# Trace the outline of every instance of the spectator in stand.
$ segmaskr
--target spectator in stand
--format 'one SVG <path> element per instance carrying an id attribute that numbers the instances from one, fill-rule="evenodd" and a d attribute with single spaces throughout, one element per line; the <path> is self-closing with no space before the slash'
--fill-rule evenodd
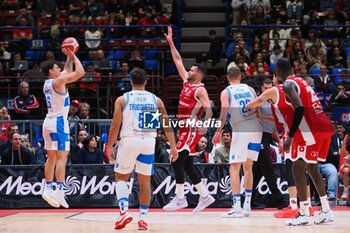
<path id="1" fill-rule="evenodd" d="M 28 22 L 28 26 L 34 27 L 35 26 L 35 22 L 33 17 L 29 11 L 24 7 L 23 7 L 19 10 L 20 14 L 16 17 L 16 20 L 17 24 L 20 24 L 21 19 L 24 18 L 26 19 L 26 22 Z"/>
<path id="2" fill-rule="evenodd" d="M 94 95 L 96 96 L 96 92 L 97 88 L 98 88 L 97 83 L 101 81 L 101 79 L 100 74 L 96 71 L 93 63 L 91 62 L 89 62 L 86 68 L 84 77 L 82 78 L 82 82 L 79 83 L 80 93 L 80 98 L 91 97 L 89 96 Z"/>
<path id="3" fill-rule="evenodd" d="M 250 1 L 248 0 L 233 0 L 231 6 L 232 4 L 233 10 L 234 8 L 233 20 L 232 24 L 235 25 L 239 24 L 241 22 L 239 21 L 245 20 L 249 25 L 250 23 L 251 16 L 250 13 Z M 233 6 L 233 5 L 235 1 L 235 6 Z"/>
<path id="4" fill-rule="evenodd" d="M 264 8 L 263 6 L 259 6 L 256 8 L 256 12 L 252 14 L 250 21 L 252 24 L 257 25 L 263 25 L 267 24 L 267 16 L 265 15 Z M 260 32 L 261 32 L 261 30 L 257 30 Z"/>
<path id="5" fill-rule="evenodd" d="M 340 156 L 341 147 L 344 141 L 346 133 L 346 129 L 344 125 L 340 122 L 337 122 L 335 126 L 335 134 L 332 136 L 331 141 L 330 148 L 332 155 L 332 156 L 330 159 L 331 163 L 335 166 L 337 170 L 339 170 Z"/>
<path id="6" fill-rule="evenodd" d="M 229 162 L 229 155 L 232 137 L 232 132 L 230 129 L 226 128 L 224 128 L 221 132 L 221 139 L 222 143 L 216 148 L 214 158 L 215 163 L 220 164 L 224 163 L 228 164 Z"/>
<path id="7" fill-rule="evenodd" d="M 25 147 L 21 145 L 21 141 L 19 132 L 13 132 L 15 133 L 11 133 L 10 138 L 11 145 L 6 148 L 3 152 L 2 155 L 1 164 L 4 165 L 24 165 L 31 164 L 33 156 L 33 154 Z"/>
<path id="8" fill-rule="evenodd" d="M 4 142 L 9 140 L 8 129 L 10 127 L 11 123 L 6 123 L 6 122 L 4 123 L 0 123 L 0 143 Z M 5 113 L 4 109 L 0 108 L 0 121 L 4 121 L 11 120 L 9 115 Z"/>
<path id="9" fill-rule="evenodd" d="M 274 34 L 277 33 L 278 33 L 279 39 L 279 43 L 278 43 L 282 48 L 283 50 L 286 49 L 287 37 L 285 29 L 278 27 L 277 27 L 278 25 L 282 25 L 282 22 L 280 18 L 277 18 L 276 20 L 276 27 L 270 30 L 269 35 L 270 43 L 272 43 L 274 39 Z M 273 45 L 269 45 L 272 46 L 269 48 L 273 48 Z"/>
<path id="10" fill-rule="evenodd" d="M 230 59 L 233 60 L 233 57 L 234 49 L 236 45 L 239 40 L 243 39 L 243 37 L 242 32 L 240 32 L 236 31 L 235 33 L 234 31 L 233 38 L 233 42 L 232 42 L 227 46 L 226 51 L 226 56 L 230 61 Z"/>
<path id="11" fill-rule="evenodd" d="M 145 12 L 145 13 L 144 17 L 139 18 L 138 23 L 136 24 L 143 26 L 152 25 L 156 24 L 156 23 L 154 19 L 153 10 L 149 8 L 147 8 Z M 150 27 L 144 27 L 146 28 L 139 29 L 139 37 L 144 38 L 150 38 L 159 37 L 160 35 L 158 28 Z"/>
<path id="12" fill-rule="evenodd" d="M 84 4 L 82 0 L 69 0 L 69 10 L 70 14 L 76 15 L 80 15 L 82 12 L 84 8 Z"/>
<path id="13" fill-rule="evenodd" d="M 78 115 L 80 106 L 80 102 L 77 100 L 72 100 L 70 105 L 68 114 L 68 118 L 70 130 L 71 137 L 72 136 L 76 135 L 76 132 L 79 131 L 79 123 L 80 119 Z"/>
<path id="14" fill-rule="evenodd" d="M 320 82 L 318 86 L 320 87 L 320 91 L 326 94 L 331 94 L 336 91 L 335 88 L 335 86 L 332 79 L 328 74 L 328 70 L 326 65 L 321 64 L 320 69 L 320 75 L 318 76 L 319 82 Z"/>
<path id="15" fill-rule="evenodd" d="M 314 45 L 312 45 L 307 52 L 307 57 L 308 67 L 310 67 L 309 71 L 310 69 L 310 72 L 313 68 L 320 69 L 320 65 L 323 63 L 321 62 L 326 60 L 326 56 L 323 55 L 319 53 L 319 49 Z"/>
<path id="16" fill-rule="evenodd" d="M 96 58 L 94 62 L 94 65 L 98 67 L 99 68 L 104 68 L 109 67 L 108 61 L 105 57 L 104 51 L 101 49 L 96 52 Z"/>
<path id="17" fill-rule="evenodd" d="M 331 54 L 333 54 L 332 56 L 328 58 L 328 60 L 327 65 L 329 69 L 338 68 L 342 68 L 346 67 L 346 58 L 341 55 L 341 51 L 339 47 L 334 47 Z"/>
<path id="18" fill-rule="evenodd" d="M 283 57 L 283 55 L 281 47 L 278 43 L 277 45 L 274 45 L 273 51 L 270 57 L 270 64 L 277 64 L 277 61 Z"/>
<path id="19" fill-rule="evenodd" d="M 93 26 L 91 28 L 87 28 L 84 34 L 85 38 L 85 43 L 88 49 L 95 49 L 100 47 L 102 35 L 101 31 L 97 28 L 94 26 L 96 26 L 94 21 L 90 21 L 89 26 Z"/>
<path id="20" fill-rule="evenodd" d="M 139 50 L 136 50 L 132 51 L 131 57 L 128 62 L 129 65 L 131 70 L 136 67 L 141 68 L 141 70 L 144 66 L 144 60 L 141 56 L 141 54 Z"/>
<path id="21" fill-rule="evenodd" d="M 19 90 L 19 96 L 15 97 L 14 102 L 14 109 L 16 114 L 14 114 L 14 119 L 36 119 L 37 110 L 39 107 L 39 103 L 35 96 L 29 94 L 29 84 L 27 81 L 23 81 L 20 83 Z"/>
<path id="22" fill-rule="evenodd" d="M 86 129 L 79 129 L 77 136 L 77 145 L 71 144 L 70 156 L 70 160 L 72 164 L 77 164 L 78 162 L 78 158 L 77 158 L 79 150 L 84 146 L 83 143 L 83 142 L 88 135 Z"/>
<path id="23" fill-rule="evenodd" d="M 206 151 L 208 143 L 208 138 L 206 136 L 202 136 L 199 141 L 196 147 L 196 155 L 193 156 L 193 163 L 208 163 L 208 161 L 209 153 Z"/>
<path id="24" fill-rule="evenodd" d="M 35 151 L 35 154 L 32 162 L 33 164 L 44 165 L 46 161 L 47 157 L 47 153 L 44 147 L 45 146 L 44 144 L 44 140 L 43 140 L 39 142 L 38 143 L 38 147 Z"/>
<path id="25" fill-rule="evenodd" d="M 97 141 L 95 136 L 89 135 L 84 139 L 83 144 L 84 145 L 78 152 L 77 159 L 77 163 L 80 164 L 103 164 L 104 158 L 104 157 L 103 153 L 101 149 L 97 148 Z"/>
<path id="26" fill-rule="evenodd" d="M 92 19 L 90 18 L 95 17 L 99 19 L 102 17 L 99 17 L 105 13 L 101 14 L 101 8 L 99 3 L 96 3 L 96 0 L 88 0 L 84 10 L 83 15 L 89 19 Z"/>
<path id="27" fill-rule="evenodd" d="M 209 32 L 209 38 L 210 42 L 209 51 L 210 52 L 202 54 L 201 57 L 197 58 L 197 63 L 206 62 L 204 61 L 210 60 L 213 66 L 220 62 L 221 55 L 223 50 L 223 46 L 221 41 L 216 37 L 216 31 L 212 29 Z"/>
<path id="28" fill-rule="evenodd" d="M 170 149 L 170 145 L 169 145 L 165 134 L 163 130 L 162 129 L 158 129 L 157 132 L 156 142 L 155 157 L 155 163 L 168 163 L 170 162 L 168 157 L 169 157 L 168 149 L 169 151 Z"/>
<path id="29" fill-rule="evenodd" d="M 37 11 L 40 13 L 45 12 L 49 15 L 53 16 L 57 10 L 57 4 L 56 0 L 37 0 Z"/>
<path id="30" fill-rule="evenodd" d="M 29 137 L 29 134 L 27 133 L 21 133 L 20 136 L 21 145 L 25 147 L 30 150 L 33 154 L 35 153 L 35 149 L 31 144 Z"/>
<path id="31" fill-rule="evenodd" d="M 317 38 L 320 44 L 320 47 L 326 51 L 320 52 L 323 53 L 327 53 L 326 48 L 327 50 L 327 48 L 324 43 L 320 40 L 319 39 L 317 36 L 316 31 L 314 29 L 310 29 L 308 32 L 308 37 L 305 41 L 305 50 L 308 50 L 312 45 L 316 45 L 316 42 Z M 317 47 L 319 48 L 318 44 Z"/>
<path id="32" fill-rule="evenodd" d="M 265 71 L 268 72 L 269 72 L 269 68 L 267 64 L 264 61 L 261 54 L 257 54 L 254 60 L 254 62 L 252 62 L 249 66 L 247 70 L 247 74 L 254 75 L 254 71 L 255 72 L 257 71 L 258 63 L 262 63 Z"/>
<path id="33" fill-rule="evenodd" d="M 90 106 L 89 104 L 85 102 L 81 102 L 79 111 L 79 115 L 80 119 L 90 119 Z"/>
<path id="34" fill-rule="evenodd" d="M 342 82 L 337 84 L 337 91 L 333 93 L 330 99 L 330 104 L 337 103 L 341 103 L 341 102 L 349 100 L 350 96 L 350 93 L 346 91 L 345 85 Z"/>
<path id="35" fill-rule="evenodd" d="M 303 5 L 303 1 L 301 0 L 287 0 L 286 3 L 287 14 L 288 18 L 295 18 L 299 20 L 303 19 L 302 18 L 304 6 Z"/>
<path id="36" fill-rule="evenodd" d="M 336 0 L 320 0 L 319 3 L 320 11 L 325 11 L 325 10 L 330 8 L 331 9 L 335 9 L 336 5 Z"/>
<path id="37" fill-rule="evenodd" d="M 23 56 L 27 48 L 27 44 L 29 39 L 30 41 L 33 37 L 33 33 L 32 29 L 28 28 L 17 28 L 13 30 L 13 39 L 17 41 L 19 41 L 19 48 Z M 27 18 L 25 17 L 21 17 L 19 21 L 19 26 L 23 27 L 26 26 L 30 26 L 28 23 Z"/>
<path id="38" fill-rule="evenodd" d="M 251 4 L 251 8 L 253 13 L 257 11 L 258 11 L 259 6 L 260 7 L 262 7 L 264 12 L 267 14 L 269 14 L 271 10 L 271 5 L 270 0 L 252 0 Z"/>
<path id="39" fill-rule="evenodd" d="M 8 140 L 3 142 L 0 142 L 0 158 L 3 152 L 6 148 L 11 146 L 10 135 L 15 132 L 19 133 L 19 128 L 17 124 L 12 123 L 7 129 L 7 136 Z"/>
<path id="40" fill-rule="evenodd" d="M 327 10 L 327 15 L 325 20 L 323 24 L 325 25 L 323 26 L 328 26 L 328 25 L 332 26 L 336 26 L 339 24 L 337 19 L 335 17 L 335 13 L 333 9 L 335 8 L 333 8 Z M 324 27 L 323 36 L 327 38 L 337 37 L 339 34 L 339 28 L 337 27 Z"/>

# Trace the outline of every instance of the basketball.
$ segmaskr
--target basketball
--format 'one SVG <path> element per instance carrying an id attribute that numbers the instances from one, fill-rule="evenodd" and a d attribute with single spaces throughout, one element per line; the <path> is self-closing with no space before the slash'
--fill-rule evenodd
<path id="1" fill-rule="evenodd" d="M 62 48 L 66 48 L 74 52 L 75 54 L 79 49 L 79 45 L 78 41 L 74 38 L 72 37 L 68 37 L 70 38 L 66 38 L 62 43 Z"/>

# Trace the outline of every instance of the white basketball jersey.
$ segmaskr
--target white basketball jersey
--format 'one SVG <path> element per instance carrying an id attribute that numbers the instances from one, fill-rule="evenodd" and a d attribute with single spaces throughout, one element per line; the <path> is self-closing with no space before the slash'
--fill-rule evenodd
<path id="1" fill-rule="evenodd" d="M 255 111 L 251 111 L 246 108 L 246 105 L 254 99 L 256 98 L 254 91 L 248 85 L 244 84 L 238 84 L 236 85 L 232 85 L 228 86 L 225 90 L 228 92 L 229 98 L 229 108 L 228 112 L 229 114 L 228 118 L 231 125 L 236 124 L 243 121 L 250 120 L 256 118 L 256 116 Z"/>
<path id="2" fill-rule="evenodd" d="M 68 90 L 67 90 L 65 94 L 57 93 L 54 88 L 53 83 L 54 83 L 54 79 L 47 79 L 44 84 L 43 91 L 46 99 L 47 109 L 48 107 L 48 112 L 46 116 L 47 118 L 51 118 L 63 116 L 64 119 L 67 119 L 70 105 L 70 100 Z"/>
<path id="3" fill-rule="evenodd" d="M 138 90 L 134 90 L 124 94 L 125 100 L 126 101 L 123 110 L 123 117 L 121 130 L 120 134 L 121 138 L 125 137 L 142 136 L 156 137 L 156 131 L 160 125 L 159 116 L 156 118 L 152 117 L 157 115 L 158 106 L 155 95 L 147 91 Z"/>

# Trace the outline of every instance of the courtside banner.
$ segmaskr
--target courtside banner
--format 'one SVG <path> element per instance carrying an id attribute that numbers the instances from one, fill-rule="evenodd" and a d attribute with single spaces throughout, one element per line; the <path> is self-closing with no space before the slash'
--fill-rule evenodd
<path id="1" fill-rule="evenodd" d="M 64 188 L 68 204 L 74 208 L 113 207 L 117 206 L 113 167 L 112 165 L 68 165 L 67 172 Z M 44 166 L 0 166 L 0 209 L 13 208 L 48 208 L 50 207 L 41 197 L 45 185 L 44 174 Z M 215 197 L 216 201 L 211 207 L 230 207 L 232 203 L 228 165 L 202 165 L 198 164 L 196 167 L 203 177 L 202 181 L 209 192 Z M 175 186 L 174 173 L 170 164 L 155 164 L 155 172 L 151 180 L 152 192 L 151 207 L 156 208 L 160 208 L 170 201 L 175 195 Z M 132 174 L 130 179 L 129 186 L 130 195 L 129 202 L 129 207 L 138 207 L 138 194 L 139 190 L 136 175 Z M 253 202 L 255 198 L 259 199 L 259 202 L 264 201 L 268 206 L 270 196 L 268 187 L 263 177 L 259 180 Z M 199 196 L 197 191 L 193 185 L 186 181 L 185 184 L 185 192 L 190 207 L 195 207 L 198 201 Z M 280 190 L 283 194 L 287 194 L 287 182 L 280 178 L 284 172 L 283 166 L 279 165 L 275 165 L 275 172 L 278 176 L 277 185 Z"/>

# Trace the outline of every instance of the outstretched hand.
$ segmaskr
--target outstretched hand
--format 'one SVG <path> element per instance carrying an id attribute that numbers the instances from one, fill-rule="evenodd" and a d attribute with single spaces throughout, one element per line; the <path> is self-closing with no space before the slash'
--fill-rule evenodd
<path id="1" fill-rule="evenodd" d="M 69 49 L 65 48 L 62 48 L 62 52 L 69 58 L 73 60 L 75 56 L 74 52 Z"/>
<path id="2" fill-rule="evenodd" d="M 164 33 L 164 37 L 165 36 L 167 41 L 169 42 L 173 41 L 172 40 L 173 35 L 172 28 L 171 26 L 168 26 L 168 34 Z"/>

